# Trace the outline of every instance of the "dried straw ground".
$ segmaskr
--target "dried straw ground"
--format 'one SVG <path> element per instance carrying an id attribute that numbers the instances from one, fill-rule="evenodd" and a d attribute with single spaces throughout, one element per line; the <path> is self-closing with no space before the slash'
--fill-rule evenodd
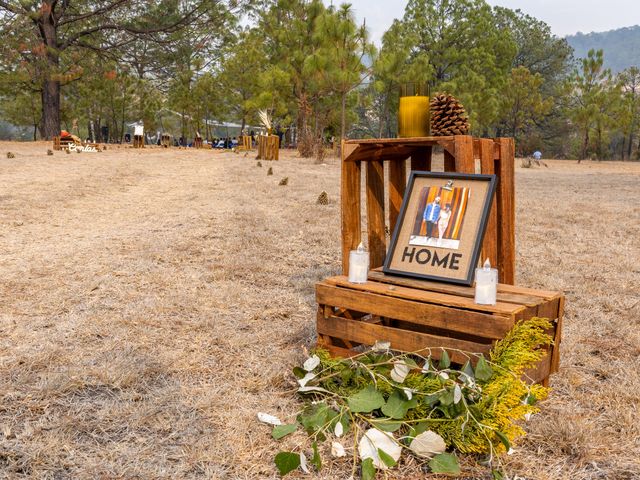
<path id="1" fill-rule="evenodd" d="M 288 391 L 292 385 L 291 368 L 305 358 L 304 350 L 314 345 L 314 282 L 339 270 L 339 167 L 335 158 L 322 165 L 289 156 L 260 168 L 250 156 L 204 151 L 111 149 L 102 153 L 45 155 L 49 144 L 0 144 L 0 478 L 122 479 L 259 479 L 276 477 L 272 459 L 279 447 L 255 416 L 257 410 L 285 416 L 300 406 Z M 505 459 L 509 472 L 525 479 L 640 479 L 640 356 L 640 230 L 640 164 L 548 162 L 549 168 L 517 169 L 517 218 L 518 284 L 566 291 L 567 308 L 560 373 L 553 378 L 554 391 L 541 413 L 526 425 L 529 435 L 517 444 L 515 454 Z M 320 479 L 342 479 L 352 475 L 348 462 L 328 462 Z M 420 469 L 410 460 L 389 478 L 412 478 Z M 325 189 L 331 201 L 328 206 L 316 205 L 316 197 Z M 283 439 L 284 446 L 293 447 L 296 437 Z M 287 187 L 277 184 L 285 176 L 290 178 Z M 10 149 L 17 158 L 5 158 Z"/>

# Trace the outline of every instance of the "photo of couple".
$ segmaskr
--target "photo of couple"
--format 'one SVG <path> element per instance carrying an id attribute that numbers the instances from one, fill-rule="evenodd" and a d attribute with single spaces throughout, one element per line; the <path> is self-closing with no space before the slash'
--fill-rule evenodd
<path id="1" fill-rule="evenodd" d="M 456 250 L 459 248 L 462 226 L 470 194 L 470 188 L 453 187 L 452 182 L 442 187 L 425 187 L 421 191 L 413 229 L 409 239 L 409 244 L 419 246 L 430 246 Z"/>

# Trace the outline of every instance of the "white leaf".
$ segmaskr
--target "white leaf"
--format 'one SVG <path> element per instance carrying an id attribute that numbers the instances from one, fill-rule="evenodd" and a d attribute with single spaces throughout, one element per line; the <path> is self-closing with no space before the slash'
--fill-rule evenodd
<path id="1" fill-rule="evenodd" d="M 446 448 L 446 445 L 442 437 L 433 431 L 429 430 L 418 435 L 413 439 L 409 446 L 410 449 L 418 456 L 430 458 L 434 456 L 445 452 Z"/>
<path id="2" fill-rule="evenodd" d="M 301 452 L 299 455 L 300 457 L 300 466 L 301 470 L 305 473 L 310 473 L 309 468 L 308 470 L 307 462 L 305 454 Z"/>
<path id="3" fill-rule="evenodd" d="M 532 414 L 531 413 L 527 413 L 525 414 L 524 415 L 524 420 L 528 422 L 531 418 Z"/>
<path id="4" fill-rule="evenodd" d="M 511 448 L 507 451 L 507 455 L 513 455 L 516 451 L 512 448 Z"/>
<path id="5" fill-rule="evenodd" d="M 426 374 L 430 372 L 431 370 L 431 363 L 429 359 L 427 359 L 424 364 L 421 371 L 422 371 L 423 374 Z"/>
<path id="6" fill-rule="evenodd" d="M 458 404 L 461 401 L 462 397 L 462 392 L 460 387 L 457 383 L 454 388 L 454 404 Z"/>
<path id="7" fill-rule="evenodd" d="M 449 379 L 449 375 L 445 372 L 440 372 L 439 375 L 442 379 L 447 380 Z"/>
<path id="8" fill-rule="evenodd" d="M 346 453 L 344 447 L 338 442 L 332 442 L 331 447 L 331 452 L 332 456 L 337 458 L 346 456 Z"/>
<path id="9" fill-rule="evenodd" d="M 371 347 L 372 351 L 387 351 L 389 350 L 391 345 L 389 341 L 376 341 L 374 345 Z"/>
<path id="10" fill-rule="evenodd" d="M 303 369 L 309 372 L 315 369 L 320 363 L 320 359 L 317 355 L 313 355 L 313 356 L 309 358 L 305 361 L 303 365 Z"/>
<path id="11" fill-rule="evenodd" d="M 399 361 L 394 363 L 394 367 L 390 375 L 393 380 L 398 383 L 403 383 L 406 377 L 410 371 L 410 367 L 403 361 Z"/>
<path id="12" fill-rule="evenodd" d="M 402 448 L 394 439 L 393 434 L 381 431 L 374 428 L 367 430 L 360 440 L 358 448 L 361 460 L 371 458 L 376 468 L 383 469 L 388 468 L 384 462 L 379 456 L 378 449 L 382 450 L 397 462 L 401 454 Z"/>
<path id="13" fill-rule="evenodd" d="M 280 419 L 272 415 L 266 413 L 260 412 L 257 415 L 259 421 L 263 422 L 264 423 L 276 426 L 278 425 L 282 425 L 282 423 Z"/>
<path id="14" fill-rule="evenodd" d="M 321 387 L 313 386 L 303 386 L 305 387 L 300 387 L 297 391 L 300 393 L 321 392 L 322 393 L 332 394 L 332 392 L 328 391 L 328 390 Z"/>
<path id="15" fill-rule="evenodd" d="M 403 393 L 404 391 L 406 398 L 407 396 L 407 400 L 411 400 L 412 399 L 413 391 L 409 388 L 403 388 Z"/>
<path id="16" fill-rule="evenodd" d="M 344 428 L 341 422 L 339 421 L 338 421 L 335 426 L 334 432 L 337 438 L 342 436 L 344 432 Z"/>
<path id="17" fill-rule="evenodd" d="M 314 373 L 310 372 L 308 372 L 303 378 L 299 379 L 298 378 L 298 382 L 301 387 L 305 387 L 307 383 L 311 380 L 317 376 Z"/>

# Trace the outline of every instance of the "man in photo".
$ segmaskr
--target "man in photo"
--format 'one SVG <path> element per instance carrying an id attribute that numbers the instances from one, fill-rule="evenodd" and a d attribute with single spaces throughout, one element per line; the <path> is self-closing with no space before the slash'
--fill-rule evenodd
<path id="1" fill-rule="evenodd" d="M 428 204 L 427 205 L 424 212 L 423 218 L 426 224 L 426 237 L 433 237 L 433 233 L 437 231 L 438 220 L 440 216 L 441 209 L 440 202 L 440 198 L 438 195 L 434 200 L 434 201 Z"/>

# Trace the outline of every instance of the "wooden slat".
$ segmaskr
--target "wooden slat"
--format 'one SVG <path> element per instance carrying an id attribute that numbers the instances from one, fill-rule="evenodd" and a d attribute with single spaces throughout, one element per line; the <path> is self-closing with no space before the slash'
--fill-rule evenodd
<path id="1" fill-rule="evenodd" d="M 361 240 L 361 166 L 360 162 L 343 162 L 341 174 L 341 209 L 342 253 L 342 270 L 343 274 L 348 275 L 349 251 L 356 249 Z M 346 152 L 343 147 L 343 154 Z"/>
<path id="2" fill-rule="evenodd" d="M 494 194 L 494 197 L 488 220 L 483 244 L 481 261 L 483 262 L 487 257 L 493 267 L 498 266 L 498 234 L 497 211 L 497 201 Z M 494 153 L 494 142 L 490 139 L 479 139 L 479 154 L 481 165 L 481 173 L 490 175 L 495 173 Z M 498 281 L 504 281 L 500 277 Z"/>
<path id="3" fill-rule="evenodd" d="M 556 328 L 554 340 L 554 344 L 552 347 L 551 361 L 550 372 L 553 373 L 557 372 L 559 370 L 560 356 L 560 349 L 562 330 L 564 313 L 564 309 L 565 297 L 561 296 L 559 300 L 558 312 L 558 316 L 556 324 Z"/>
<path id="4" fill-rule="evenodd" d="M 379 282 L 368 282 L 361 284 L 355 284 L 348 282 L 347 276 L 335 276 L 324 280 L 323 283 L 327 285 L 334 285 L 350 291 L 355 291 L 370 292 L 383 295 L 422 302 L 435 304 L 468 310 L 512 317 L 523 310 L 523 306 L 518 304 L 498 302 L 494 305 L 483 305 L 475 304 L 473 298 L 466 297 L 407 287 L 386 284 Z"/>
<path id="5" fill-rule="evenodd" d="M 471 174 L 475 173 L 475 166 L 473 152 L 473 137 L 468 135 L 460 135 L 454 137 L 455 161 L 455 171 L 459 173 L 467 173 Z"/>
<path id="6" fill-rule="evenodd" d="M 345 140 L 344 143 L 348 145 L 351 144 L 358 144 L 358 145 L 375 144 L 384 145 L 401 144 L 434 145 L 453 140 L 454 136 L 429 136 L 427 137 L 418 137 L 396 138 L 387 138 L 357 139 Z"/>
<path id="7" fill-rule="evenodd" d="M 430 146 L 423 147 L 417 148 L 411 153 L 411 171 L 431 171 L 432 147 Z"/>
<path id="8" fill-rule="evenodd" d="M 393 232 L 398 218 L 402 203 L 403 197 L 405 192 L 407 179 L 406 178 L 406 161 L 402 160 L 388 161 L 389 183 L 389 211 L 390 231 Z"/>
<path id="9" fill-rule="evenodd" d="M 502 283 L 515 284 L 515 196 L 514 173 L 514 143 L 512 138 L 499 138 L 500 150 L 497 214 L 499 220 L 498 251 L 498 262 L 499 278 Z"/>
<path id="10" fill-rule="evenodd" d="M 370 256 L 370 268 L 375 268 L 381 266 L 384 262 L 386 254 L 385 220 L 384 203 L 384 175 L 383 162 L 381 161 L 370 161 L 366 163 L 366 174 L 367 181 L 366 195 L 367 217 L 368 244 Z"/>
<path id="11" fill-rule="evenodd" d="M 333 336 L 368 345 L 373 345 L 377 341 L 390 341 L 391 349 L 409 352 L 417 352 L 429 347 L 434 352 L 442 348 L 449 349 L 448 352 L 452 361 L 458 363 L 464 363 L 468 358 L 456 350 L 473 353 L 486 353 L 491 349 L 491 344 L 485 344 L 417 332 L 407 332 L 400 329 L 334 317 L 318 318 L 317 329 L 320 334 Z"/>
<path id="12" fill-rule="evenodd" d="M 462 297 L 471 298 L 475 298 L 475 288 L 450 284 L 422 280 L 384 274 L 378 269 L 369 272 L 368 279 L 374 281 L 424 290 L 455 295 Z M 497 299 L 500 302 L 517 304 L 527 306 L 536 306 L 542 302 L 542 298 L 528 294 L 510 292 L 505 290 L 503 284 L 498 284 Z"/>
<path id="13" fill-rule="evenodd" d="M 385 146 L 381 148 L 374 145 L 360 145 L 357 150 L 350 154 L 350 156 L 344 161 L 366 161 L 387 160 L 394 158 L 405 159 L 412 155 L 413 151 L 417 148 L 431 148 L 429 147 L 412 147 L 396 145 Z"/>
<path id="14" fill-rule="evenodd" d="M 514 320 L 506 316 L 500 316 L 431 304 L 364 291 L 353 291 L 330 285 L 318 284 L 316 288 L 316 298 L 318 302 L 348 308 L 362 308 L 363 303 L 367 305 L 370 313 L 381 316 L 432 327 L 448 329 L 452 332 L 458 332 L 493 339 L 501 338 L 514 325 Z"/>

